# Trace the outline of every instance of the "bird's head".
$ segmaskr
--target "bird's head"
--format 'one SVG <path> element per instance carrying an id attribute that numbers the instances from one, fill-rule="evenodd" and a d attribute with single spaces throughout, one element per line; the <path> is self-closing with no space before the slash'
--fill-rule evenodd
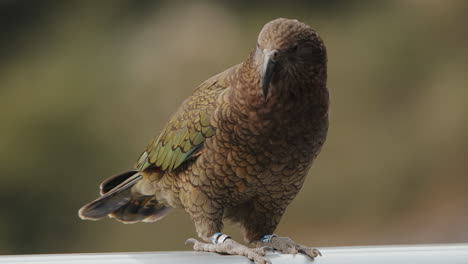
<path id="1" fill-rule="evenodd" d="M 253 54 L 255 66 L 260 75 L 262 94 L 266 100 L 271 86 L 280 81 L 288 82 L 290 86 L 294 86 L 296 82 L 300 82 L 318 80 L 326 78 L 326 63 L 327 59 L 325 47 L 317 32 L 307 25 L 296 20 L 281 18 L 269 22 L 264 26 L 259 35 L 256 48 Z"/>

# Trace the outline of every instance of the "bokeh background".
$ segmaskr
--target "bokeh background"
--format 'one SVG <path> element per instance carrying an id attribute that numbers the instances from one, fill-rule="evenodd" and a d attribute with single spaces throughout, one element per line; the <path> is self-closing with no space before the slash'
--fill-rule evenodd
<path id="1" fill-rule="evenodd" d="M 255 44 L 258 32 L 265 23 L 277 17 L 297 18 L 313 26 L 325 40 L 329 55 L 329 86 L 332 95 L 331 122 L 329 137 L 301 192 L 288 209 L 277 231 L 302 243 L 319 247 L 364 245 L 468 242 L 468 71 L 468 10 L 464 1 L 413 0 L 385 1 L 284 1 L 284 6 L 274 2 L 230 1 L 49 1 L 1 0 L 0 8 L 0 254 L 131 251 L 190 250 L 184 243 L 185 239 L 196 235 L 192 222 L 183 211 L 175 211 L 158 223 L 125 225 L 108 219 L 97 222 L 81 221 L 77 216 L 78 208 L 98 195 L 98 183 L 110 175 L 130 168 L 145 146 L 164 125 L 170 115 L 197 84 L 228 67 L 242 61 Z M 241 240 L 237 227 L 228 226 L 226 232 Z"/>

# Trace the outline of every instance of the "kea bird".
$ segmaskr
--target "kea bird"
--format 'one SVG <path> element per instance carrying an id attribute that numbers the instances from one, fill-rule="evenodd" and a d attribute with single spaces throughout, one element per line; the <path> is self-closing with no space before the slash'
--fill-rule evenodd
<path id="1" fill-rule="evenodd" d="M 200 84 L 173 115 L 161 133 L 150 142 L 139 158 L 134 170 L 119 174 L 104 181 L 100 186 L 100 198 L 80 208 L 79 215 L 82 219 L 98 220 L 108 216 L 125 223 L 158 221 L 174 208 L 183 208 L 191 217 L 201 241 L 191 238 L 186 241 L 192 243 L 194 250 L 246 256 L 257 263 L 271 263 L 265 256 L 265 250 L 271 249 L 285 253 L 303 253 L 313 258 L 321 254 L 318 250 L 298 244 L 287 237 L 281 237 L 273 234 L 286 208 L 299 192 L 313 161 L 317 157 L 326 138 L 328 127 L 329 94 L 326 83 L 327 75 L 327 56 L 324 44 L 316 31 L 309 26 L 296 20 L 280 18 L 269 22 L 260 31 L 255 48 L 250 53 L 245 61 L 226 70 Z M 247 246 L 240 244 L 222 232 L 224 221 L 240 224 Z"/>

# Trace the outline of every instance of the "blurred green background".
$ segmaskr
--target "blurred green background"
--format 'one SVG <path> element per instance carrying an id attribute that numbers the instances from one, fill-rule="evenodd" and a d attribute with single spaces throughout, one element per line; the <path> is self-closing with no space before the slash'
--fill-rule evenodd
<path id="1" fill-rule="evenodd" d="M 81 221 L 77 216 L 78 208 L 96 197 L 100 181 L 113 174 L 130 168 L 148 142 L 164 125 L 170 115 L 197 84 L 228 67 L 242 61 L 254 46 L 258 32 L 265 23 L 277 17 L 297 18 L 318 30 L 326 43 L 329 55 L 329 86 L 332 95 L 331 122 L 329 137 L 301 192 L 288 209 L 277 231 L 303 244 L 318 246 L 468 242 L 468 118 L 467 114 L 468 84 L 468 10 L 464 1 L 321 1 L 285 2 L 217 1 L 208 2 L 196 1 L 39 1 L 1 0 L 0 5 L 0 189 L 0 254 L 129 251 L 189 250 L 183 243 L 187 237 L 196 236 L 192 222 L 183 211 L 175 211 L 158 223 L 125 225 L 108 219 L 97 222 Z M 240 240 L 240 234 L 236 227 L 228 226 L 226 232 Z"/>

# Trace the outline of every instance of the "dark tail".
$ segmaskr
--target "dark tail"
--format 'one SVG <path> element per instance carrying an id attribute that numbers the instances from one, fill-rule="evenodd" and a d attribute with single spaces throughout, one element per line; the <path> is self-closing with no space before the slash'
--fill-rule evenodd
<path id="1" fill-rule="evenodd" d="M 79 211 L 79 216 L 81 219 L 94 220 L 102 219 L 108 215 L 124 223 L 133 223 L 141 221 L 146 222 L 152 222 L 158 220 L 164 216 L 169 212 L 170 208 L 159 203 L 153 195 L 142 195 L 132 191 L 132 187 L 143 177 L 138 171 L 128 171 L 114 176 L 101 183 L 100 187 L 102 196 L 82 207 Z"/>

